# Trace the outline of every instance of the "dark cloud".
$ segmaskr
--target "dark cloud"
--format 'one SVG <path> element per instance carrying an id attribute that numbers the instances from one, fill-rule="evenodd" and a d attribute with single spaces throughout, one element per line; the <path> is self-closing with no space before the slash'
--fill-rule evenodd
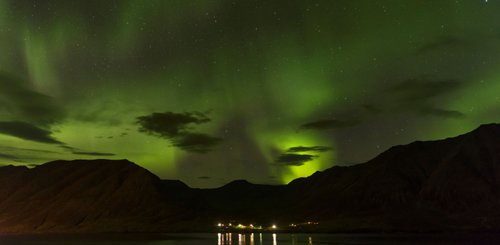
<path id="1" fill-rule="evenodd" d="M 15 156 L 10 154 L 0 153 L 0 158 L 6 159 L 14 161 L 20 161 L 18 157 Z"/>
<path id="2" fill-rule="evenodd" d="M 8 122 L 0 122 L 0 133 L 12 136 L 23 139 L 42 143 L 55 144 L 61 144 L 63 143 L 55 139 L 51 136 L 52 132 L 48 130 L 43 129 L 31 124 L 26 122 L 14 121 L 10 121 Z"/>
<path id="3" fill-rule="evenodd" d="M 383 112 L 383 110 L 377 106 L 376 105 L 368 104 L 363 104 L 362 107 L 363 109 L 372 114 L 379 114 Z"/>
<path id="4" fill-rule="evenodd" d="M 286 153 L 288 154 L 282 154 L 276 159 L 275 163 L 279 165 L 292 166 L 301 166 L 305 164 L 305 163 L 313 160 L 319 156 L 314 155 L 304 154 L 292 154 Z"/>
<path id="5" fill-rule="evenodd" d="M 209 135 L 197 133 L 182 133 L 171 139 L 173 146 L 174 146 L 189 152 L 201 153 L 205 153 L 211 151 L 213 147 L 219 143 L 223 139 L 215 137 Z"/>
<path id="6" fill-rule="evenodd" d="M 441 36 L 437 37 L 433 40 L 421 46 L 417 51 L 419 53 L 424 53 L 441 50 L 442 49 L 452 48 L 464 45 L 467 43 L 466 41 L 454 36 Z"/>
<path id="7" fill-rule="evenodd" d="M 189 131 L 193 124 L 197 125 L 209 122 L 210 120 L 207 116 L 199 112 L 192 112 L 180 113 L 167 112 L 163 113 L 154 113 L 150 115 L 138 117 L 137 121 L 141 127 L 139 131 L 167 138 L 172 138 Z"/>
<path id="8" fill-rule="evenodd" d="M 63 144 L 62 143 L 59 147 L 76 155 L 80 155 L 95 156 L 114 156 L 117 154 L 109 153 L 95 152 L 83 151 L 79 149 Z"/>
<path id="9" fill-rule="evenodd" d="M 50 97 L 32 90 L 27 85 L 24 81 L 13 78 L 8 75 L 0 73 L 0 112 L 7 116 L 13 120 L 26 121 L 39 126 L 47 126 L 59 121 L 63 118 L 64 114 L 63 109 Z"/>
<path id="10" fill-rule="evenodd" d="M 462 84 L 462 82 L 455 80 L 441 80 L 435 81 L 423 79 L 424 80 L 410 79 L 395 85 L 389 88 L 386 92 L 397 99 L 403 101 L 425 100 L 428 99 L 444 95 L 452 92 L 459 88 Z"/>
<path id="11" fill-rule="evenodd" d="M 210 122 L 210 119 L 205 114 L 198 112 L 188 112 L 182 113 L 166 112 L 164 113 L 154 113 L 150 115 L 138 117 L 137 122 L 140 126 L 139 131 L 167 139 L 171 142 L 173 146 L 177 147 L 185 151 L 197 153 L 205 153 L 211 151 L 213 147 L 223 140 L 220 138 L 201 133 L 193 132 L 194 126 Z"/>
<path id="12" fill-rule="evenodd" d="M 76 151 L 77 149 L 64 144 L 60 144 L 62 145 L 58 146 L 64 150 L 70 151 L 73 152 L 71 151 Z"/>
<path id="13" fill-rule="evenodd" d="M 61 122 L 65 114 L 61 106 L 51 97 L 35 91 L 30 87 L 28 82 L 14 78 L 4 73 L 0 73 L 0 114 L 4 120 L 0 122 L 0 134 L 8 135 L 22 139 L 42 143 L 63 145 L 65 144 L 52 137 L 51 126 L 55 123 Z"/>
<path id="14" fill-rule="evenodd" d="M 347 121 L 338 120 L 332 119 L 327 119 L 325 120 L 321 120 L 308 123 L 299 126 L 299 130 L 327 130 L 332 129 L 343 128 L 352 127 L 359 124 L 360 122 L 355 120 Z"/>
<path id="15" fill-rule="evenodd" d="M 201 176 L 199 177 L 198 178 L 198 179 L 207 180 L 211 179 L 211 177 L 207 176 Z"/>
<path id="16" fill-rule="evenodd" d="M 320 156 L 318 154 L 333 150 L 331 147 L 323 146 L 294 146 L 296 147 L 291 147 L 277 157 L 274 163 L 279 166 L 301 166 L 308 162 L 309 162 Z"/>
<path id="17" fill-rule="evenodd" d="M 437 108 L 427 107 L 428 108 L 421 109 L 420 112 L 423 115 L 434 116 L 449 119 L 458 119 L 465 118 L 465 114 L 459 111 L 453 110 L 449 110 Z"/>
<path id="18" fill-rule="evenodd" d="M 0 149 L 9 150 L 7 151 L 11 151 L 32 152 L 39 153 L 56 154 L 60 154 L 60 152 L 51 151 L 47 150 L 41 150 L 37 149 L 23 148 L 7 146 L 0 146 Z"/>
<path id="19" fill-rule="evenodd" d="M 71 152 L 76 155 L 80 155 L 95 156 L 114 156 L 117 154 L 110 153 L 94 152 L 75 151 Z"/>
<path id="20" fill-rule="evenodd" d="M 322 152 L 331 151 L 332 149 L 331 147 L 323 146 L 314 146 L 308 147 L 302 146 L 298 146 L 296 147 L 292 147 L 287 150 L 288 153 L 292 153 L 311 152 Z"/>
<path id="21" fill-rule="evenodd" d="M 454 119 L 464 118 L 465 114 L 459 111 L 439 108 L 430 105 L 438 103 L 439 99 L 453 93 L 463 85 L 462 81 L 450 79 L 446 80 L 413 79 L 412 79 L 410 79 L 392 86 L 385 90 L 383 95 L 384 99 L 379 100 L 379 105 L 384 108 L 384 111 L 403 112 L 410 112 L 420 115 Z"/>

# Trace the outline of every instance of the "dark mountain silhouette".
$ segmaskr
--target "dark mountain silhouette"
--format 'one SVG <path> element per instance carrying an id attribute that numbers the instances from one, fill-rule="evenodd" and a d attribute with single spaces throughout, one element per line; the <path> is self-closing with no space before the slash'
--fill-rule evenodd
<path id="1" fill-rule="evenodd" d="M 169 190 L 178 189 L 181 185 L 177 182 L 164 182 L 146 170 L 126 160 L 115 161 L 107 160 L 96 160 L 92 161 L 76 160 L 74 161 L 54 161 L 36 167 L 32 169 L 9 166 L 0 168 L 0 232 L 60 232 L 87 231 L 91 232 L 138 231 L 152 231 L 168 226 L 167 220 L 180 220 L 189 219 L 189 206 L 179 204 L 177 197 L 169 196 Z"/>
<path id="2" fill-rule="evenodd" d="M 0 233 L 17 232 L 29 233 L 56 232 L 154 232 L 177 231 L 211 231 L 219 220 L 268 224 L 272 222 L 284 224 L 314 221 L 320 223 L 309 229 L 316 231 L 438 231 L 461 230 L 500 230 L 500 124 L 489 124 L 463 135 L 438 141 L 416 142 L 406 145 L 393 147 L 366 163 L 348 167 L 334 167 L 305 178 L 297 179 L 285 186 L 256 185 L 243 180 L 234 181 L 222 187 L 213 189 L 192 189 L 180 181 L 160 179 L 148 171 L 126 160 L 92 160 L 54 161 L 32 168 L 8 166 L 0 168 Z"/>
<path id="3" fill-rule="evenodd" d="M 500 227 L 498 208 L 500 204 L 500 124 L 482 125 L 471 133 L 443 140 L 424 142 L 419 141 L 403 146 L 395 146 L 366 163 L 350 167 L 334 167 L 322 172 L 318 172 L 307 178 L 294 180 L 288 187 L 295 193 L 301 193 L 302 196 L 295 210 L 302 210 L 304 217 L 331 220 L 329 229 L 339 230 L 343 229 L 348 230 L 362 229 L 371 230 L 411 230 L 494 229 Z M 347 223 L 342 222 L 347 218 Z"/>

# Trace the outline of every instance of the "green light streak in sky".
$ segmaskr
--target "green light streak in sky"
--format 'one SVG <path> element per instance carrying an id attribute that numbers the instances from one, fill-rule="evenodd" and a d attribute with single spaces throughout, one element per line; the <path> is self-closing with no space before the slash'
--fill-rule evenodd
<path id="1" fill-rule="evenodd" d="M 57 77 L 54 72 L 55 71 L 51 64 L 52 60 L 49 53 L 48 54 L 49 50 L 46 45 L 44 39 L 37 36 L 27 31 L 24 37 L 25 43 L 25 52 L 27 64 L 29 72 L 29 76 L 30 80 L 34 83 L 35 88 L 40 92 L 50 95 L 58 95 L 58 81 Z"/>
<path id="2" fill-rule="evenodd" d="M 0 0 L 0 70 L 27 83 L 26 91 L 13 87 L 21 96 L 51 96 L 57 107 L 40 109 L 65 112 L 49 124 L 35 126 L 50 131 L 55 139 L 82 151 L 113 153 L 113 158 L 129 158 L 164 178 L 180 178 L 197 186 L 217 186 L 235 179 L 245 178 L 264 183 L 285 183 L 337 164 L 366 161 L 390 145 L 408 143 L 415 140 L 437 139 L 463 133 L 483 123 L 499 121 L 498 96 L 500 77 L 498 70 L 500 2 L 496 1 L 430 1 L 165 1 L 161 0 L 95 1 L 16 1 Z M 170 146 L 168 140 L 138 132 L 137 117 L 157 112 L 194 112 L 204 112 L 211 121 L 194 127 L 195 131 L 224 139 L 213 151 L 202 155 L 191 154 Z M 7 149 L 27 162 L 41 162 L 52 159 L 93 158 L 98 156 L 75 155 L 57 145 L 51 145 L 0 135 L 0 153 Z M 0 121 L 27 121 L 36 124 L 36 115 L 30 117 L 18 111 L 32 111 L 30 100 L 0 91 Z M 319 157 L 301 166 L 275 166 L 275 159 L 291 146 L 331 146 L 334 151 L 319 153 Z M 403 99 L 421 91 L 409 91 L 399 94 L 390 89 L 413 81 L 416 85 L 444 81 L 457 81 L 461 86 L 412 100 Z M 361 122 L 351 127 L 296 132 L 300 125 L 326 119 Z M 456 119 L 445 115 L 425 115 L 420 111 L 425 106 L 438 111 L 453 111 L 464 116 Z M 25 149 L 43 149 L 43 153 Z M 10 159 L 0 159 L 0 163 L 8 163 Z"/>

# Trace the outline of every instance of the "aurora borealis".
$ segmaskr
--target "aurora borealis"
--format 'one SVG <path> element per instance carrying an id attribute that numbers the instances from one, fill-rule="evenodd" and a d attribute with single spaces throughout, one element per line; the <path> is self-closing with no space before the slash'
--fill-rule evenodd
<path id="1" fill-rule="evenodd" d="M 183 0 L 59 1 L 0 0 L 0 164 L 32 165 L 58 159 L 97 158 L 128 159 L 148 169 L 162 178 L 179 179 L 194 187 L 219 186 L 235 179 L 246 179 L 255 183 L 284 183 L 336 165 L 347 165 L 364 162 L 393 145 L 448 137 L 467 132 L 483 123 L 500 122 L 500 1 L 466 0 L 420 1 L 361 0 L 357 1 L 187 1 Z"/>

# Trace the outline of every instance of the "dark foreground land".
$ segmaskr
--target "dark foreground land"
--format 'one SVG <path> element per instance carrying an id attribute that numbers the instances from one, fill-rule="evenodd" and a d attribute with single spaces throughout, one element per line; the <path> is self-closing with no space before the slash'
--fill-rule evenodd
<path id="1" fill-rule="evenodd" d="M 111 233 L 134 232 L 143 233 L 217 231 L 240 231 L 345 232 L 432 232 L 455 231 L 500 231 L 500 125 L 490 123 L 464 135 L 439 141 L 417 142 L 402 146 L 395 146 L 366 163 L 348 167 L 334 167 L 305 178 L 297 179 L 285 186 L 256 185 L 243 181 L 235 181 L 216 189 L 193 189 L 179 181 L 162 180 L 148 171 L 126 160 L 92 160 L 54 161 L 32 168 L 10 166 L 0 167 L 0 233 Z"/>

